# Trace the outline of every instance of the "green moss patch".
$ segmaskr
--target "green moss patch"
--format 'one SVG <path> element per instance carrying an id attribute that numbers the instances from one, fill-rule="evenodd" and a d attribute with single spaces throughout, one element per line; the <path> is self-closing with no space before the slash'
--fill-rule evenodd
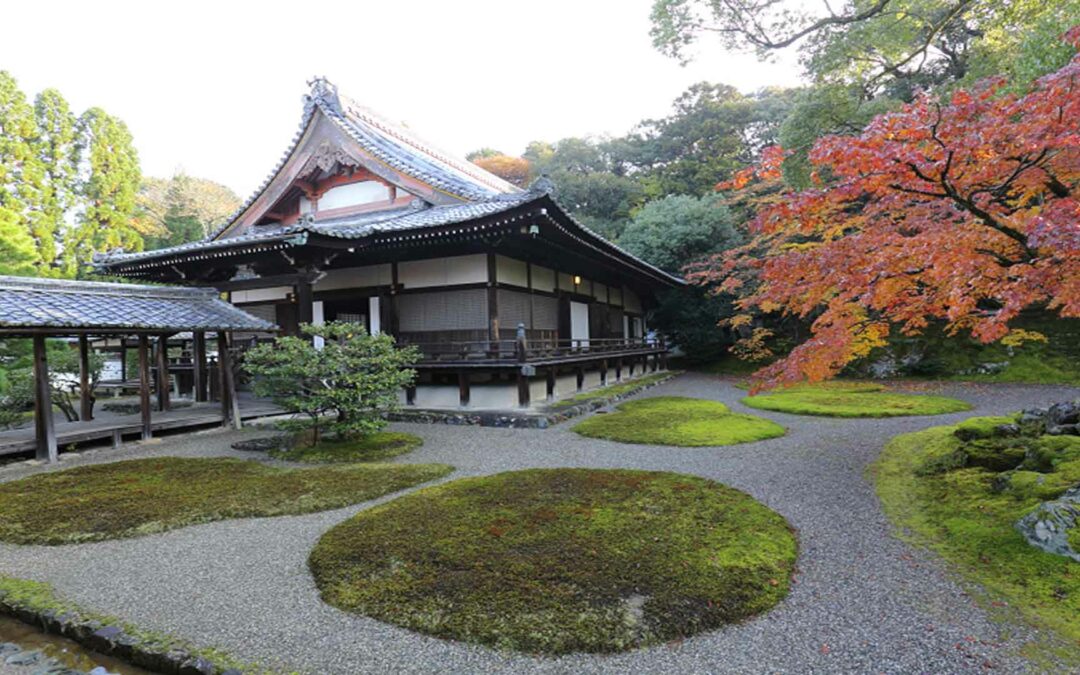
<path id="1" fill-rule="evenodd" d="M 669 371 L 645 376 L 631 380 L 603 387 L 568 398 L 557 402 L 550 407 L 554 409 L 565 408 L 596 400 L 606 399 L 610 398 L 614 399 L 624 396 L 641 389 L 657 384 L 681 373 Z"/>
<path id="2" fill-rule="evenodd" d="M 907 394 L 888 391 L 881 384 L 844 381 L 795 386 L 773 392 L 746 397 L 741 400 L 743 404 L 753 408 L 796 414 L 841 417 L 884 417 L 944 414 L 970 410 L 973 406 L 961 400 L 940 396 Z"/>
<path id="3" fill-rule="evenodd" d="M 722 446 L 783 436 L 786 432 L 783 427 L 769 420 L 750 415 L 732 413 L 728 407 L 721 403 L 707 400 L 671 396 L 649 398 L 626 402 L 618 406 L 618 412 L 593 416 L 574 426 L 573 430 L 581 435 L 629 443 L 680 446 Z"/>
<path id="4" fill-rule="evenodd" d="M 256 462 L 233 459 L 160 457 L 93 465 L 39 474 L 0 485 L 0 540 L 20 544 L 60 544 L 131 537 L 222 519 L 307 513 L 355 504 L 450 474 L 452 467 L 434 464 L 424 465 L 373 464 L 303 469 L 278 468 Z"/>
<path id="5" fill-rule="evenodd" d="M 423 441 L 415 435 L 401 432 L 377 432 L 363 437 L 351 440 L 342 440 L 326 439 L 315 445 L 303 445 L 270 451 L 270 456 L 281 460 L 312 463 L 374 462 L 393 458 L 407 453 L 422 445 Z"/>
<path id="6" fill-rule="evenodd" d="M 797 551 L 797 542 L 785 519 L 740 491 L 697 477 L 668 473 L 621 470 L 553 469 L 521 471 L 455 481 L 416 492 L 360 514 L 325 533 L 308 561 L 324 600 L 339 608 L 440 637 L 536 653 L 609 652 L 658 643 L 722 626 L 766 611 L 786 596 Z"/>
<path id="7" fill-rule="evenodd" d="M 872 469 L 884 508 L 894 523 L 919 543 L 933 548 L 968 578 L 985 588 L 996 606 L 1007 605 L 1018 609 L 1037 626 L 1052 629 L 1074 645 L 1080 640 L 1080 565 L 1066 557 L 1045 552 L 1028 544 L 1014 525 L 1043 501 L 1054 499 L 1080 480 L 1080 437 L 991 435 L 990 430 L 1011 418 L 975 418 L 959 425 L 943 426 L 898 436 L 889 443 Z"/>

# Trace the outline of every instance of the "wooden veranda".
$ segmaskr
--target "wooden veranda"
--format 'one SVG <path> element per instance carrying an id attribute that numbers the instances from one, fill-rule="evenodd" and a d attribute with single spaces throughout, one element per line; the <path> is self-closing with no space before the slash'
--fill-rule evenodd
<path id="1" fill-rule="evenodd" d="M 240 427 L 242 418 L 235 387 L 230 354 L 230 339 L 233 331 L 276 331 L 276 327 L 221 300 L 215 292 L 202 289 L 11 277 L 0 277 L 0 338 L 30 338 L 33 342 L 34 398 L 34 446 L 38 459 L 52 462 L 58 458 L 58 433 L 54 421 L 46 339 L 77 337 L 79 354 L 80 423 L 87 426 L 80 431 L 65 424 L 63 439 L 68 443 L 87 435 L 100 438 L 106 426 L 93 426 L 90 378 L 89 336 L 135 338 L 137 342 L 140 419 L 138 425 L 116 424 L 106 432 L 118 439 L 134 426 L 142 439 L 150 438 L 154 431 L 186 419 L 190 424 L 193 412 L 169 411 L 167 345 L 170 335 L 190 330 L 195 344 L 194 399 L 201 403 L 207 400 L 206 332 L 216 333 L 220 412 L 220 423 Z M 151 405 L 151 360 L 150 339 L 159 340 L 156 389 L 162 418 L 155 421 Z M 196 409 L 205 414 L 205 405 Z"/>

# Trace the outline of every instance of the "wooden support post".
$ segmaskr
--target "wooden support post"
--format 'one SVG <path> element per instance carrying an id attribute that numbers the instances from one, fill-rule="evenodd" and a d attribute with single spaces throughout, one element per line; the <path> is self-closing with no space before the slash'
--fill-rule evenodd
<path id="1" fill-rule="evenodd" d="M 297 302 L 297 308 L 298 336 L 302 336 L 299 326 L 303 324 L 311 324 L 314 318 L 313 295 L 312 283 L 306 279 L 302 279 L 295 285 Z"/>
<path id="2" fill-rule="evenodd" d="M 615 360 L 615 372 L 616 382 L 622 382 L 622 371 L 623 361 L 621 357 Z"/>
<path id="3" fill-rule="evenodd" d="M 556 393 L 557 373 L 557 368 L 553 367 L 547 369 L 546 374 L 546 397 L 548 401 L 553 401 Z"/>
<path id="4" fill-rule="evenodd" d="M 149 341 L 147 335 L 138 335 L 138 352 L 140 408 L 141 416 L 141 440 L 149 440 L 152 436 L 151 404 L 150 389 L 150 366 Z"/>
<path id="5" fill-rule="evenodd" d="M 496 281 L 497 269 L 496 256 L 492 251 L 487 254 L 487 301 L 489 321 L 489 341 L 492 343 L 490 349 L 493 353 L 499 351 L 498 342 L 500 338 L 500 326 L 498 313 L 497 290 Z"/>
<path id="6" fill-rule="evenodd" d="M 416 406 L 416 393 L 417 389 L 415 385 L 406 386 L 406 404 L 410 406 Z"/>
<path id="7" fill-rule="evenodd" d="M 399 275 L 397 262 L 391 262 L 391 284 L 388 308 L 388 313 L 387 330 L 396 338 L 400 332 L 399 307 L 399 299 L 398 295 L 399 287 Z"/>
<path id="8" fill-rule="evenodd" d="M 80 335 L 78 340 L 80 375 L 80 420 L 85 422 L 93 420 L 93 415 L 92 411 L 93 403 L 90 378 L 89 352 L 88 337 L 85 335 Z"/>
<path id="9" fill-rule="evenodd" d="M 608 363 L 606 359 L 601 360 L 600 367 L 600 377 L 602 386 L 606 386 L 608 383 Z"/>
<path id="10" fill-rule="evenodd" d="M 197 402 L 206 402 L 208 397 L 207 386 L 206 336 L 204 331 L 195 331 L 193 335 L 193 399 Z"/>
<path id="11" fill-rule="evenodd" d="M 660 369 L 665 371 L 668 369 L 667 356 L 666 352 L 659 355 L 660 361 Z"/>
<path id="12" fill-rule="evenodd" d="M 128 378 L 127 369 L 127 355 L 126 336 L 121 336 L 120 343 L 120 352 L 121 382 L 126 382 Z"/>
<path id="13" fill-rule="evenodd" d="M 576 366 L 576 383 L 577 391 L 580 392 L 583 390 L 584 386 L 585 375 L 585 371 L 583 366 Z"/>
<path id="14" fill-rule="evenodd" d="M 631 356 L 628 360 L 629 377 L 633 378 L 635 367 L 636 357 Z"/>
<path id="15" fill-rule="evenodd" d="M 169 380 L 168 357 L 168 334 L 163 334 L 158 337 L 157 344 L 157 353 L 156 364 L 157 370 L 156 391 L 158 399 L 158 411 L 168 411 L 171 407 L 170 403 Z"/>
<path id="16" fill-rule="evenodd" d="M 459 405 L 464 408 L 469 406 L 470 400 L 470 376 L 468 370 L 460 370 L 458 373 L 459 395 Z"/>
<path id="17" fill-rule="evenodd" d="M 36 334 L 33 339 L 34 365 L 33 364 L 35 403 L 34 414 L 36 437 L 36 459 L 54 463 L 58 458 L 58 451 L 52 410 L 51 387 L 49 377 L 45 336 Z"/>
<path id="18" fill-rule="evenodd" d="M 516 376 L 517 380 L 518 400 L 519 407 L 526 408 L 530 407 L 531 395 L 529 377 L 524 374 L 521 368 L 519 368 Z"/>
<path id="19" fill-rule="evenodd" d="M 242 422 L 232 369 L 228 335 L 225 331 L 218 331 L 218 361 L 220 373 L 219 380 L 221 384 L 220 396 L 222 405 L 223 426 L 231 425 L 238 430 L 242 427 Z"/>

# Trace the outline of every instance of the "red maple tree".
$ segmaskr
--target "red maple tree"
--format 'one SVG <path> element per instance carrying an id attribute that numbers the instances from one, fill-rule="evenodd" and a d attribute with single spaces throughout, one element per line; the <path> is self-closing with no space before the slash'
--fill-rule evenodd
<path id="1" fill-rule="evenodd" d="M 932 322 L 942 322 L 949 334 L 968 333 L 984 343 L 1042 337 L 1010 326 L 1022 310 L 1038 306 L 1071 318 L 1080 314 L 1080 54 L 1063 68 L 1040 79 L 1024 96 L 1008 92 L 1002 79 L 989 80 L 944 100 L 926 93 L 898 111 L 877 116 L 859 136 L 829 136 L 818 140 L 810 155 L 817 186 L 804 191 L 775 190 L 762 202 L 750 227 L 754 235 L 749 244 L 690 269 L 691 281 L 741 295 L 736 305 L 744 312 L 730 320 L 734 326 L 749 324 L 751 312 L 778 312 L 812 320 L 812 335 L 783 358 L 756 373 L 756 387 L 832 377 L 850 362 L 885 344 L 890 333 L 919 334 Z M 718 189 L 779 186 L 783 150 L 771 148 L 759 164 Z M 1080 50 L 1079 26 L 1064 37 Z"/>

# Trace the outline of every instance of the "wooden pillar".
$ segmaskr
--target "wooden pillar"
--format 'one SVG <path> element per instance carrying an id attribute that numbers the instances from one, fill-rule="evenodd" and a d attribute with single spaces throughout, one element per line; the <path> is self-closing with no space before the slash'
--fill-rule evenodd
<path id="1" fill-rule="evenodd" d="M 400 287 L 398 266 L 398 262 L 391 262 L 391 285 L 388 306 L 388 314 L 387 329 L 395 338 L 399 335 L 400 327 L 399 300 L 398 292 Z"/>
<path id="2" fill-rule="evenodd" d="M 237 429 L 241 429 L 242 423 L 232 370 L 228 336 L 227 331 L 218 331 L 218 351 L 219 379 L 221 386 L 220 398 L 222 406 L 223 426 L 231 425 Z"/>
<path id="3" fill-rule="evenodd" d="M 126 336 L 122 336 L 120 340 L 120 352 L 121 382 L 128 380 L 127 369 L 127 355 Z"/>
<path id="4" fill-rule="evenodd" d="M 206 402 L 208 397 L 207 384 L 206 341 L 204 331 L 195 331 L 193 335 L 193 399 L 197 402 Z"/>
<path id="5" fill-rule="evenodd" d="M 161 334 L 157 340 L 157 356 L 156 360 L 157 368 L 157 372 L 156 391 L 158 399 L 158 411 L 165 411 L 171 408 L 170 402 L 169 381 L 168 356 L 168 334 Z"/>
<path id="6" fill-rule="evenodd" d="M 668 369 L 667 358 L 667 354 L 662 352 L 659 356 L 660 360 L 660 369 L 665 371 Z"/>
<path id="7" fill-rule="evenodd" d="M 49 377 L 45 336 L 36 334 L 33 339 L 34 364 L 33 368 L 34 378 L 35 405 L 36 459 L 54 463 L 58 458 L 57 442 L 52 410 L 51 387 Z"/>
<path id="8" fill-rule="evenodd" d="M 584 389 L 585 371 L 583 366 L 576 366 L 576 384 L 578 393 Z"/>
<path id="9" fill-rule="evenodd" d="M 93 406 L 90 377 L 89 352 L 88 337 L 85 335 L 80 335 L 78 339 L 80 378 L 80 420 L 85 422 L 93 419 L 92 407 Z"/>
<path id="10" fill-rule="evenodd" d="M 606 386 L 608 383 L 608 363 L 606 359 L 605 359 L 600 362 L 600 377 L 602 386 Z"/>
<path id="11" fill-rule="evenodd" d="M 493 343 L 491 348 L 494 351 L 498 349 L 497 343 L 500 337 L 500 326 L 498 313 L 497 290 L 496 284 L 497 270 L 496 255 L 490 251 L 487 255 L 487 299 L 489 322 L 489 340 Z"/>
<path id="12" fill-rule="evenodd" d="M 516 376 L 517 380 L 518 400 L 519 407 L 526 408 L 530 407 L 531 395 L 529 377 L 524 374 L 523 370 L 519 368 Z"/>
<path id="13" fill-rule="evenodd" d="M 557 368 L 551 367 L 546 370 L 546 396 L 548 401 L 554 400 L 556 391 L 557 375 Z"/>
<path id="14" fill-rule="evenodd" d="M 311 324 L 314 318 L 313 297 L 313 292 L 312 283 L 306 279 L 302 279 L 295 285 L 297 302 L 297 308 L 298 336 L 302 336 L 299 326 L 303 324 Z"/>
<path id="15" fill-rule="evenodd" d="M 150 367 L 149 340 L 146 335 L 138 335 L 138 349 L 139 383 L 141 422 L 142 426 L 141 437 L 144 441 L 152 437 L 151 403 L 150 398 Z"/>
<path id="16" fill-rule="evenodd" d="M 459 405 L 464 408 L 469 406 L 470 400 L 470 376 L 468 370 L 460 370 L 458 373 L 459 397 Z"/>
<path id="17" fill-rule="evenodd" d="M 406 392 L 406 404 L 410 406 L 416 406 L 416 393 L 417 389 L 414 383 L 413 385 L 407 386 L 405 390 Z"/>
<path id="18" fill-rule="evenodd" d="M 615 360 L 615 372 L 616 382 L 622 382 L 622 371 L 623 361 L 621 357 Z"/>
<path id="19" fill-rule="evenodd" d="M 651 372 L 655 373 L 658 369 L 659 365 L 659 355 L 653 354 L 651 362 Z"/>

